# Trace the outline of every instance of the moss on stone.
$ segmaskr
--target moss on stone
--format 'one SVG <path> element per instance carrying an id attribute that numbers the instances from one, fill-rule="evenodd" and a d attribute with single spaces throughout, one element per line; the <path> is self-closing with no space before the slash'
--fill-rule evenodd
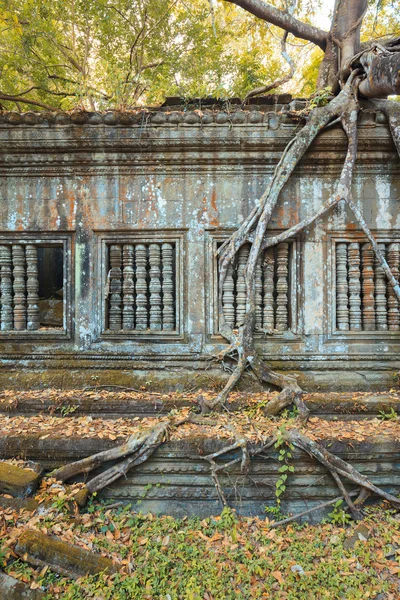
<path id="1" fill-rule="evenodd" d="M 37 488 L 39 480 L 39 474 L 29 469 L 25 469 L 6 462 L 0 462 L 0 493 L 7 494 L 17 498 L 23 498 L 32 494 Z"/>

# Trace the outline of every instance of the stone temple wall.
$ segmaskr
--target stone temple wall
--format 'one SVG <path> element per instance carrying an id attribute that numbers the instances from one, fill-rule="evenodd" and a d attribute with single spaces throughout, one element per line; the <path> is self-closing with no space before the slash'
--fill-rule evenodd
<path id="1" fill-rule="evenodd" d="M 252 105 L 247 110 L 186 110 L 181 106 L 127 113 L 18 114 L 7 113 L 0 115 L 0 360 L 0 385 L 74 385 L 85 382 L 116 383 L 161 386 L 212 385 L 227 376 L 208 360 L 226 345 L 218 333 L 216 248 L 245 218 L 269 182 L 281 152 L 301 125 L 288 117 L 286 105 Z M 298 373 L 301 382 L 310 389 L 345 388 L 362 389 L 390 387 L 399 368 L 400 315 L 398 305 L 353 216 L 341 205 L 294 239 L 263 255 L 257 271 L 258 345 L 276 368 Z M 400 164 L 383 117 L 366 114 L 362 115 L 358 160 L 353 193 L 395 272 L 399 267 L 400 223 Z M 347 149 L 344 133 L 337 125 L 321 135 L 303 159 L 284 190 L 269 226 L 270 234 L 284 230 L 314 212 L 330 197 Z M 224 288 L 225 318 L 236 324 L 243 313 L 244 284 L 243 271 L 248 248 L 243 248 Z"/>

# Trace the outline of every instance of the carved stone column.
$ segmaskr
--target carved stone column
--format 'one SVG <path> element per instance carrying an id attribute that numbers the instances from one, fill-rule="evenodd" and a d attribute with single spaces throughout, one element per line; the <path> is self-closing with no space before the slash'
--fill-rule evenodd
<path id="1" fill-rule="evenodd" d="M 348 244 L 348 271 L 349 293 L 349 304 L 350 330 L 362 330 L 361 309 L 361 294 L 360 271 L 360 246 L 357 242 Z"/>
<path id="2" fill-rule="evenodd" d="M 274 273 L 275 269 L 274 248 L 272 247 L 266 250 L 264 254 L 263 267 L 263 328 L 266 330 L 273 330 L 275 325 L 274 320 Z"/>
<path id="3" fill-rule="evenodd" d="M 347 274 L 348 276 L 347 263 L 347 243 L 340 242 L 336 244 L 336 326 L 339 331 L 345 331 L 349 330 L 349 319 L 348 296 L 348 281 Z"/>
<path id="4" fill-rule="evenodd" d="M 0 245 L 0 262 L 1 284 L 1 330 L 6 331 L 13 329 L 13 302 L 12 269 L 12 264 L 11 245 Z"/>
<path id="5" fill-rule="evenodd" d="M 27 281 L 26 285 L 27 289 L 27 326 L 28 330 L 37 330 L 40 326 L 40 321 L 38 304 L 39 298 L 38 294 L 39 290 L 38 269 L 38 255 L 37 246 L 33 244 L 28 244 L 26 247 L 26 269 Z"/>
<path id="6" fill-rule="evenodd" d="M 162 326 L 161 297 L 161 272 L 160 268 L 161 264 L 161 253 L 160 244 L 154 243 L 149 246 L 150 277 L 150 282 L 149 286 L 150 292 L 150 330 L 161 330 Z"/>
<path id="7" fill-rule="evenodd" d="M 145 244 L 136 244 L 135 249 L 136 277 L 136 330 L 146 330 L 148 327 L 148 321 L 147 280 L 147 250 Z"/>
<path id="8" fill-rule="evenodd" d="M 389 282 L 387 282 L 388 302 L 388 328 L 392 331 L 399 331 L 400 327 L 400 321 L 399 302 L 393 289 Z M 387 260 L 394 277 L 399 280 L 400 243 L 390 243 L 388 246 Z"/>
<path id="9" fill-rule="evenodd" d="M 284 331 L 288 329 L 288 268 L 289 244 L 285 242 L 277 245 L 277 282 L 276 287 L 277 291 L 276 304 L 276 329 L 279 331 Z"/>
<path id="10" fill-rule="evenodd" d="M 125 244 L 123 247 L 123 288 L 122 286 L 123 294 L 123 322 L 122 326 L 124 330 L 134 330 L 134 298 L 135 294 L 134 277 L 134 248 L 132 244 Z"/>
<path id="11" fill-rule="evenodd" d="M 25 248 L 21 245 L 17 244 L 12 246 L 13 275 L 14 281 L 13 290 L 14 288 L 14 329 L 18 331 L 27 329 L 27 313 L 26 290 L 26 269 Z"/>
<path id="12" fill-rule="evenodd" d="M 228 268 L 225 280 L 223 284 L 222 298 L 223 308 L 223 314 L 226 322 L 233 330 L 235 323 L 235 318 L 234 295 L 234 288 L 233 269 L 232 264 Z"/>
<path id="13" fill-rule="evenodd" d="M 110 246 L 110 292 L 109 315 L 109 329 L 115 331 L 121 330 L 122 326 L 122 299 L 121 295 L 122 289 L 122 280 L 121 282 L 122 273 L 121 269 L 122 263 L 122 246 L 114 244 Z"/>
<path id="14" fill-rule="evenodd" d="M 256 264 L 255 275 L 255 326 L 256 330 L 262 330 L 262 276 L 261 257 L 259 257 Z"/>
<path id="15" fill-rule="evenodd" d="M 386 276 L 377 258 L 375 256 L 375 296 L 376 318 L 376 329 L 381 331 L 388 329 L 387 320 L 387 309 L 386 286 Z M 378 246 L 385 257 L 385 243 L 379 243 Z"/>
<path id="16" fill-rule="evenodd" d="M 246 312 L 246 285 L 245 272 L 250 250 L 249 244 L 245 244 L 239 249 L 238 256 L 237 274 L 236 293 L 236 326 L 238 327 L 243 324 Z"/>
<path id="17" fill-rule="evenodd" d="M 162 293 L 163 297 L 162 318 L 162 324 L 163 330 L 175 330 L 175 317 L 174 294 L 173 265 L 173 245 L 169 243 L 163 243 L 161 248 L 162 252 Z"/>
<path id="18" fill-rule="evenodd" d="M 374 253 L 370 243 L 364 243 L 361 248 L 362 260 L 362 289 L 363 295 L 362 310 L 363 330 L 369 331 L 374 330 L 376 326 L 375 319 L 375 298 L 374 294 L 375 290 L 374 277 Z"/>

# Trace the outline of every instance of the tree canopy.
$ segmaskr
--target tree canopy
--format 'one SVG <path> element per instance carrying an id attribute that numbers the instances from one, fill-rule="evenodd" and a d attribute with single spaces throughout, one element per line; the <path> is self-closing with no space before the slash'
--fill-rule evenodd
<path id="1" fill-rule="evenodd" d="M 281 53 L 282 29 L 255 16 L 246 10 L 246 1 L 205 0 L 39 0 L 1 0 L 0 5 L 0 102 L 4 109 L 28 110 L 84 108 L 90 110 L 111 108 L 128 109 L 140 104 L 161 103 L 166 96 L 228 98 L 234 96 L 244 97 L 254 88 L 288 79 L 292 69 Z M 314 26 L 326 9 L 321 0 L 271 0 L 279 14 L 288 14 L 288 19 L 301 24 L 287 40 L 288 55 L 292 58 L 295 75 L 288 89 L 300 95 L 314 91 L 318 68 L 324 54 L 318 46 L 318 28 Z M 391 0 L 373 0 L 363 23 L 362 37 L 366 39 L 400 34 L 400 18 Z M 300 39 L 302 27 L 306 29 L 305 39 Z M 325 46 L 321 37 L 319 46 Z M 313 43 L 307 40 L 314 35 Z"/>

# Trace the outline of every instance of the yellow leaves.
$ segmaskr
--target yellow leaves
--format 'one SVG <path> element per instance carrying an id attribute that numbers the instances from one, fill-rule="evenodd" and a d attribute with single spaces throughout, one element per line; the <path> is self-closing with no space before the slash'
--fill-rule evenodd
<path id="1" fill-rule="evenodd" d="M 146 537 L 141 537 L 143 538 L 138 538 L 138 544 L 142 546 L 146 545 L 149 541 L 150 540 Z"/>
<path id="2" fill-rule="evenodd" d="M 270 574 L 281 584 L 285 583 L 284 582 L 283 576 L 281 571 L 274 571 Z"/>

